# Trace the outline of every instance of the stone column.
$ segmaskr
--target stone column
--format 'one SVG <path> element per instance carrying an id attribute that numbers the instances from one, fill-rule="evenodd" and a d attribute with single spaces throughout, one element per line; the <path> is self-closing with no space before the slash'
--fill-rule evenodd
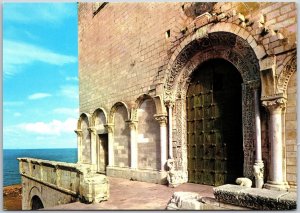
<path id="1" fill-rule="evenodd" d="M 262 102 L 267 109 L 269 113 L 269 141 L 271 148 L 271 160 L 270 173 L 269 178 L 270 178 L 264 186 L 266 188 L 276 190 L 282 190 L 286 191 L 289 186 L 284 180 L 283 167 L 283 144 L 282 135 L 283 131 L 282 126 L 282 114 L 283 110 L 286 106 L 286 98 L 277 98 L 272 100 L 266 100 Z"/>
<path id="2" fill-rule="evenodd" d="M 76 129 L 78 130 L 75 130 L 76 135 L 77 133 L 77 145 L 78 157 L 77 155 L 78 159 L 78 163 L 81 163 L 82 159 L 82 140 L 83 134 L 81 129 Z"/>
<path id="3" fill-rule="evenodd" d="M 169 101 L 167 104 L 168 110 L 168 134 L 169 132 L 168 137 L 169 135 L 168 142 L 169 142 L 168 145 L 168 155 L 169 159 L 172 159 L 173 157 L 173 149 L 172 151 L 173 147 L 172 144 L 173 140 L 172 135 L 173 132 L 171 131 L 173 130 L 172 125 L 173 125 L 172 122 L 173 117 L 172 116 L 173 111 L 174 103 Z"/>
<path id="4" fill-rule="evenodd" d="M 114 125 L 112 124 L 107 124 L 106 123 L 105 128 L 107 128 L 108 136 L 108 166 L 113 167 L 114 165 L 114 152 L 113 148 L 114 140 Z"/>
<path id="5" fill-rule="evenodd" d="M 136 136 L 137 126 L 137 122 L 135 121 L 129 121 L 130 133 L 130 147 L 131 159 L 131 163 L 130 165 L 131 169 L 137 169 L 138 165 L 138 150 Z"/>
<path id="6" fill-rule="evenodd" d="M 94 169 L 98 168 L 97 167 L 97 132 L 96 128 L 92 127 L 89 127 L 88 129 L 90 133 L 91 137 L 91 164 L 92 164 Z"/>
<path id="7" fill-rule="evenodd" d="M 255 144 L 256 154 L 255 163 L 253 167 L 254 171 L 255 180 L 255 184 L 256 188 L 262 188 L 264 183 L 264 164 L 262 160 L 262 156 L 261 137 L 261 122 L 260 118 L 259 101 L 258 89 L 255 89 L 254 92 L 254 99 L 255 119 L 255 127 L 256 131 Z"/>
<path id="8" fill-rule="evenodd" d="M 165 166 L 167 159 L 167 124 L 166 126 L 167 120 L 167 116 L 165 115 L 154 115 L 155 119 L 159 122 L 160 126 L 160 139 L 161 163 L 161 171 L 163 171 L 165 170 Z"/>

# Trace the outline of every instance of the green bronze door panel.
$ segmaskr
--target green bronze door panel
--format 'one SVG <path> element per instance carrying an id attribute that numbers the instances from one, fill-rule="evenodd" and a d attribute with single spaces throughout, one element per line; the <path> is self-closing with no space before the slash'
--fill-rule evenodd
<path id="1" fill-rule="evenodd" d="M 196 70 L 187 93 L 187 136 L 188 168 L 189 182 L 216 186 L 231 182 L 235 178 L 242 175 L 243 154 L 242 150 L 241 119 L 241 79 L 238 73 L 233 66 L 223 62 L 221 63 L 207 63 Z"/>

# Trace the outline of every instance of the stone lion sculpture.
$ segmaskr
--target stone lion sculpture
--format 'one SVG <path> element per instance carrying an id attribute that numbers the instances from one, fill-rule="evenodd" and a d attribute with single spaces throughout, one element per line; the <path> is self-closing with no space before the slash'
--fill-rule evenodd
<path id="1" fill-rule="evenodd" d="M 252 182 L 249 178 L 241 177 L 236 179 L 236 183 L 241 186 L 243 186 L 251 188 L 252 184 Z"/>

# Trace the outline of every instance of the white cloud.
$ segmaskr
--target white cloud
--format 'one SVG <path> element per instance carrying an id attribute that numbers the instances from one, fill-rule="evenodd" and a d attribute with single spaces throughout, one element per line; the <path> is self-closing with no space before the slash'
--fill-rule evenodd
<path id="1" fill-rule="evenodd" d="M 61 86 L 60 89 L 60 95 L 65 97 L 74 99 L 78 99 L 79 95 L 78 96 L 79 91 L 78 90 L 78 86 L 70 85 L 64 85 L 66 86 Z"/>
<path id="2" fill-rule="evenodd" d="M 75 131 L 77 124 L 77 119 L 73 118 L 69 118 L 64 121 L 56 120 L 52 120 L 51 122 L 47 123 L 43 122 L 27 123 L 23 123 L 18 125 L 19 129 L 23 130 L 27 132 L 39 134 L 52 135 L 60 135 L 63 133 L 70 133 Z"/>
<path id="3" fill-rule="evenodd" d="M 78 77 L 74 76 L 76 77 L 68 77 L 70 76 L 66 77 L 66 80 L 69 81 L 78 81 Z"/>
<path id="4" fill-rule="evenodd" d="M 13 115 L 16 117 L 20 117 L 21 115 L 21 113 L 17 112 L 16 111 Z"/>
<path id="5" fill-rule="evenodd" d="M 17 3 L 19 4 L 13 3 L 4 4 L 4 16 L 6 20 L 26 24 L 44 24 L 48 23 L 53 24 L 59 24 L 65 19 L 76 15 L 74 8 L 70 7 L 70 4 L 66 3 Z M 51 25 L 54 26 L 56 25 Z"/>
<path id="6" fill-rule="evenodd" d="M 28 97 L 29 100 L 33 100 L 42 99 L 48 97 L 52 96 L 50 95 L 52 94 L 44 93 L 35 93 L 29 96 Z"/>
<path id="7" fill-rule="evenodd" d="M 79 114 L 79 109 L 77 108 L 57 108 L 53 110 L 54 113 L 59 114 L 64 114 L 64 115 L 77 118 Z"/>
<path id="8" fill-rule="evenodd" d="M 3 39 L 3 65 L 4 77 L 12 76 L 21 71 L 22 70 L 22 66 L 34 63 L 35 62 L 41 62 L 61 66 L 65 64 L 71 63 L 75 63 L 77 61 L 77 57 L 65 55 L 53 52 L 53 51 L 45 49 L 41 47 L 31 44 L 9 40 Z"/>

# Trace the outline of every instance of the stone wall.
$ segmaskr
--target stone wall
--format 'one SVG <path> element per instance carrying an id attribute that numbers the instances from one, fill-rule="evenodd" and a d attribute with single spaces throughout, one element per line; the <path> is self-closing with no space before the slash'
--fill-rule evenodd
<path id="1" fill-rule="evenodd" d="M 296 184 L 297 180 L 296 174 L 297 170 L 296 164 L 297 160 L 297 128 L 296 95 L 296 91 L 297 87 L 296 85 L 297 81 L 296 76 L 297 78 L 297 73 L 294 73 L 292 76 L 288 85 L 287 93 L 288 95 L 288 100 L 286 108 L 286 116 L 285 120 L 286 130 L 285 134 L 286 140 L 286 155 L 287 159 L 286 163 L 287 167 L 287 172 L 286 177 L 289 184 L 292 188 L 294 188 Z"/>
<path id="2" fill-rule="evenodd" d="M 130 165 L 130 141 L 129 136 L 130 132 L 129 131 L 129 127 L 126 121 L 128 118 L 127 110 L 124 106 L 120 106 L 115 113 L 114 118 L 115 125 L 114 132 L 114 152 L 115 166 L 122 167 L 129 167 Z"/>
<path id="3" fill-rule="evenodd" d="M 158 170 L 160 167 L 160 147 L 159 128 L 159 124 L 154 118 L 155 110 L 155 106 L 154 101 L 150 99 L 145 99 L 138 110 L 138 132 L 137 130 L 138 137 L 137 141 L 138 145 L 138 169 L 151 169 Z"/>
<path id="4" fill-rule="evenodd" d="M 269 3 L 249 2 L 187 3 L 183 2 L 175 3 L 169 3 L 109 3 L 104 5 L 89 3 L 79 3 L 79 69 L 80 91 L 80 112 L 92 114 L 97 108 L 102 107 L 106 112 L 110 112 L 115 103 L 122 101 L 128 106 L 129 118 L 134 118 L 133 114 L 136 107 L 136 100 L 143 94 L 154 96 L 160 95 L 166 104 L 167 100 L 168 83 L 183 86 L 189 77 L 178 72 L 176 77 L 174 70 L 179 67 L 193 71 L 197 65 L 193 64 L 195 60 L 192 42 L 197 46 L 197 39 L 207 33 L 216 33 L 216 37 L 221 32 L 236 36 L 243 44 L 247 44 L 250 48 L 238 47 L 239 53 L 244 54 L 243 50 L 251 49 L 253 54 L 242 58 L 252 59 L 254 55 L 256 61 L 253 67 L 259 69 L 258 61 L 266 57 L 276 56 L 275 75 L 276 94 L 281 94 L 288 82 L 286 66 L 290 59 L 295 54 L 296 28 L 296 3 L 286 2 Z M 173 143 L 174 157 L 179 168 L 185 170 L 186 152 L 185 142 L 186 138 L 186 131 L 183 124 L 185 120 L 184 113 L 185 105 L 181 103 L 176 103 L 173 112 Z M 249 123 L 253 122 L 252 118 L 244 121 L 244 130 L 249 138 L 245 147 L 245 175 L 251 177 L 255 153 L 252 127 Z M 269 177 L 270 157 L 270 145 L 268 135 L 269 128 L 267 111 L 261 107 L 262 138 L 263 158 L 265 162 L 265 180 Z M 290 182 L 297 177 L 290 172 L 294 167 L 287 158 L 287 178 Z M 287 145 L 287 151 L 292 155 L 296 155 L 296 151 L 291 151 L 291 147 Z M 208 52 L 205 56 L 213 57 L 214 52 Z M 288 102 L 292 102 L 296 98 L 290 95 Z M 184 98 L 177 93 L 176 100 Z M 199 15 L 209 12 L 200 19 Z M 243 114 L 253 116 L 248 111 Z M 295 140 L 295 134 L 291 139 L 287 141 Z M 185 62 L 179 59 L 186 58 Z M 191 52 L 186 50 L 191 48 Z"/>
<path id="5" fill-rule="evenodd" d="M 22 210 L 31 210 L 33 206 L 32 203 L 36 201 L 36 197 L 42 204 L 38 208 L 46 208 L 77 201 L 88 202 L 86 203 L 99 202 L 107 199 L 109 195 L 109 189 L 108 182 L 105 175 L 95 174 L 97 173 L 91 173 L 91 167 L 88 165 L 81 165 L 77 164 L 45 160 L 29 158 L 18 158 L 19 162 L 20 173 L 22 177 Z"/>

